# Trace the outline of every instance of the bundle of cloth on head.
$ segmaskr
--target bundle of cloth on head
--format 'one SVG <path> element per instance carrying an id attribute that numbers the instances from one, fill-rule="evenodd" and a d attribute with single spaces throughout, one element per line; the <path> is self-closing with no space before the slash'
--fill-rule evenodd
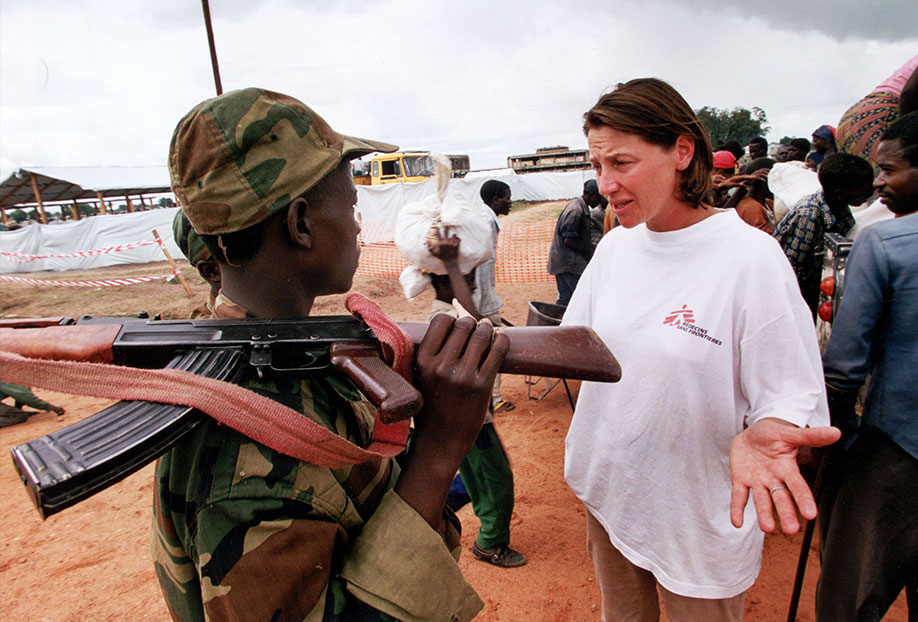
<path id="1" fill-rule="evenodd" d="M 430 253 L 428 243 L 439 231 L 441 235 L 456 236 L 461 240 L 459 250 L 458 265 L 462 274 L 467 274 L 492 256 L 491 229 L 480 208 L 469 204 L 460 194 L 449 192 L 449 182 L 451 175 L 451 166 L 448 158 L 439 154 L 432 154 L 436 169 L 436 194 L 428 196 L 423 200 L 406 204 L 400 211 L 396 219 L 395 244 L 400 253 L 411 265 L 405 268 L 401 274 L 400 281 L 406 298 L 413 299 L 431 283 L 428 274 L 447 274 L 447 269 L 441 260 Z"/>
<path id="2" fill-rule="evenodd" d="M 909 79 L 918 69 L 918 54 L 908 60 L 868 94 L 849 108 L 843 115 L 838 125 L 835 138 L 838 150 L 865 158 L 873 164 L 876 170 L 877 151 L 881 137 L 887 127 L 899 117 L 899 109 L 900 97 Z"/>

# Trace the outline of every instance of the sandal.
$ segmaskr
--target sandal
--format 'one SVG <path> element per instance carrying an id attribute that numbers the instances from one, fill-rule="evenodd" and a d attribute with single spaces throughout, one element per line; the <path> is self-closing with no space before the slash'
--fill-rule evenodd
<path id="1" fill-rule="evenodd" d="M 513 411 L 515 408 L 514 404 L 505 400 L 501 400 L 491 408 L 494 414 L 501 413 Z"/>
<path id="2" fill-rule="evenodd" d="M 502 545 L 487 549 L 479 546 L 476 541 L 472 547 L 472 553 L 478 559 L 499 567 L 508 568 L 519 567 L 525 565 L 528 561 L 524 555 L 512 549 L 508 546 Z"/>

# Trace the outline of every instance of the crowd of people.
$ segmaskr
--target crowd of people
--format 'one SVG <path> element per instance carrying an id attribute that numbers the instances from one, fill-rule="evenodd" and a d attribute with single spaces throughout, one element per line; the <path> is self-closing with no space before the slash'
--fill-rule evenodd
<path id="1" fill-rule="evenodd" d="M 770 154 L 763 138 L 736 152 L 730 144 L 716 147 L 686 100 L 666 82 L 651 78 L 633 79 L 604 94 L 582 117 L 595 175 L 559 215 L 547 269 L 555 276 L 564 324 L 590 326 L 623 366 L 619 384 L 583 382 L 565 444 L 565 479 L 586 510 L 587 547 L 602 595 L 602 620 L 659 621 L 661 604 L 673 622 L 742 620 L 746 593 L 758 576 L 765 532 L 797 533 L 802 519 L 819 521 L 822 567 L 816 604 L 817 620 L 879 620 L 904 588 L 913 616 L 918 607 L 918 427 L 913 373 L 918 356 L 918 113 L 913 111 L 914 66 L 894 98 L 897 108 L 880 129 L 824 125 Z M 426 335 L 415 353 L 413 381 L 424 399 L 405 452 L 334 469 L 301 461 L 208 419 L 161 457 L 157 464 L 151 548 L 160 585 L 174 620 L 472 620 L 484 605 L 458 569 L 459 523 L 447 500 L 460 481 L 482 523 L 471 554 L 502 569 L 522 566 L 527 557 L 509 546 L 514 477 L 493 422 L 493 412 L 513 409 L 501 394 L 498 371 L 510 345 L 502 326 L 493 252 L 512 197 L 509 186 L 492 180 L 481 187 L 481 215 L 490 233 L 491 259 L 470 270 L 460 270 L 461 239 L 435 226 L 424 245 L 443 267 L 426 275 L 436 294 Z M 372 152 L 392 152 L 394 145 L 338 134 L 306 103 L 279 93 L 251 87 L 203 101 L 182 118 L 174 132 L 168 160 L 172 186 L 183 208 L 175 223 L 176 240 L 213 290 L 196 315 L 215 318 L 308 317 L 316 297 L 349 290 L 359 258 L 350 160 Z M 248 374 L 239 383 L 299 411 L 316 424 L 366 449 L 378 425 L 374 408 L 346 376 L 331 369 L 296 379 Z M 860 229 L 848 263 L 844 295 L 828 346 L 820 353 L 813 322 L 823 234 L 853 230 L 852 207 L 875 193 L 894 217 Z M 801 199 L 777 219 L 769 185 L 774 168 L 796 164 L 816 175 L 822 190 Z M 802 454 L 825 446 L 824 483 L 817 499 L 797 463 Z M 888 89 L 868 96 L 869 104 L 893 101 Z M 861 409 L 855 399 L 869 376 L 869 391 Z"/>

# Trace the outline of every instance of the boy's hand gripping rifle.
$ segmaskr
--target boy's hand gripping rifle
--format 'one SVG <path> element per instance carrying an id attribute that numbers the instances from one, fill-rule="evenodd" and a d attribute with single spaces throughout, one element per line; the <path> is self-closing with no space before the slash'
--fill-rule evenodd
<path id="1" fill-rule="evenodd" d="M 227 320 L 166 320 L 99 318 L 88 316 L 76 321 L 65 317 L 33 320 L 0 320 L 0 350 L 31 358 L 100 362 L 150 369 L 173 368 L 207 377 L 235 383 L 249 367 L 257 373 L 301 376 L 334 367 L 345 373 L 378 408 L 381 420 L 388 423 L 408 418 L 418 411 L 422 401 L 419 392 L 382 361 L 379 343 L 372 331 L 362 322 L 350 316 L 319 316 L 301 320 L 253 319 Z M 139 401 L 121 401 L 88 418 L 36 440 L 11 448 L 14 463 L 43 517 L 58 512 L 128 476 L 163 453 L 207 416 L 186 405 Z M 506 327 L 511 345 L 500 372 L 606 382 L 617 382 L 621 374 L 619 364 L 593 330 L 585 327 Z M 416 346 L 427 330 L 427 323 L 398 322 Z"/>

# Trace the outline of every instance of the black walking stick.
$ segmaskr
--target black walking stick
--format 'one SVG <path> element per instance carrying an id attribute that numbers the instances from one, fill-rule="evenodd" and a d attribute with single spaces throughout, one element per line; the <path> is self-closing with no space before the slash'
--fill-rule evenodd
<path id="1" fill-rule="evenodd" d="M 797 611 L 801 594 L 803 581 L 808 560 L 812 538 L 816 523 L 816 519 L 807 521 L 805 528 L 798 561 L 792 595 L 788 611 L 787 622 L 796 622 Z M 823 473 L 829 452 L 829 449 L 823 449 L 818 464 L 813 486 L 813 495 L 817 505 L 820 497 Z"/>

